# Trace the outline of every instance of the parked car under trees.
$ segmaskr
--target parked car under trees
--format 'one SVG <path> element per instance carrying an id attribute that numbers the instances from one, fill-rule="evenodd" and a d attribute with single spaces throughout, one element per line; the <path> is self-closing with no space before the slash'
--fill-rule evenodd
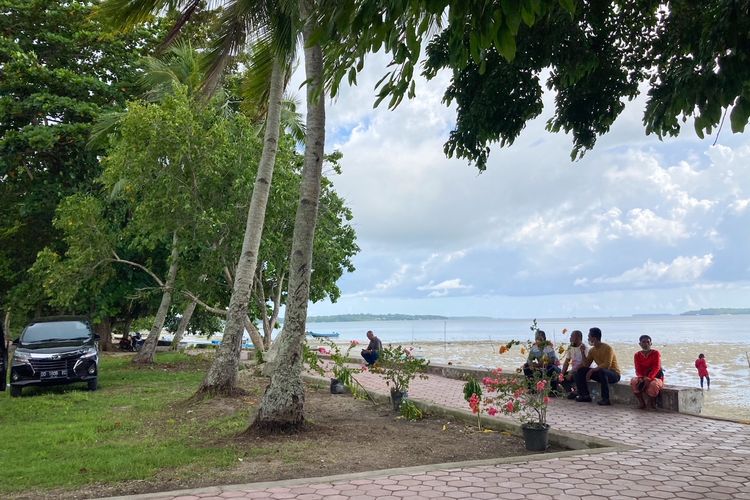
<path id="1" fill-rule="evenodd" d="M 89 390 L 96 390 L 98 385 L 98 373 L 99 355 L 98 346 L 99 336 L 94 333 L 87 318 L 74 316 L 59 316 L 32 320 L 23 330 L 20 337 L 12 342 L 16 347 L 11 361 L 10 392 L 12 397 L 20 397 L 23 387 L 59 385 L 85 381 Z"/>

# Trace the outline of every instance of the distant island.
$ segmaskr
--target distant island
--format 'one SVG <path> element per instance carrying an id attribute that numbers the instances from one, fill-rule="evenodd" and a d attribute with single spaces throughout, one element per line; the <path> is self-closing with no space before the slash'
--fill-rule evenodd
<path id="1" fill-rule="evenodd" d="M 750 308 L 703 308 L 705 309 L 694 310 L 681 313 L 682 316 L 699 316 L 703 315 L 707 316 L 718 315 L 741 315 L 750 314 Z"/>
<path id="2" fill-rule="evenodd" d="M 337 322 L 352 322 L 375 321 L 402 321 L 425 320 L 489 320 L 494 318 L 487 317 L 471 316 L 454 317 L 435 315 L 417 315 L 395 314 L 344 314 L 340 315 L 320 316 L 312 316 L 307 318 L 308 323 Z"/>

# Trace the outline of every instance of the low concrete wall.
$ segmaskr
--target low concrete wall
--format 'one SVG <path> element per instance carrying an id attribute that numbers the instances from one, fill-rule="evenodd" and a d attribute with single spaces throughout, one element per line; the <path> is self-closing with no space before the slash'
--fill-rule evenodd
<path id="1" fill-rule="evenodd" d="M 703 392 L 697 388 L 673 385 L 665 385 L 656 401 L 657 407 L 670 411 L 692 414 L 701 414 L 703 401 Z M 485 377 L 491 375 L 491 370 L 481 368 L 457 365 L 429 364 L 426 373 L 453 379 L 466 380 L 473 377 L 480 381 Z M 619 383 L 610 385 L 610 399 L 614 404 L 636 405 L 637 401 L 632 393 L 628 380 L 623 379 Z M 599 392 L 599 383 L 591 381 L 590 386 L 590 391 Z M 362 363 L 362 359 L 353 357 L 349 359 L 353 363 Z M 330 358 L 322 354 L 322 358 Z"/>
<path id="2" fill-rule="evenodd" d="M 671 385 L 665 385 L 657 400 L 657 406 L 663 409 L 682 413 L 701 414 L 703 401 L 703 393 L 700 389 L 691 387 Z M 465 366 L 432 364 L 428 368 L 427 373 L 454 379 L 466 380 L 471 376 L 481 381 L 482 378 L 491 374 L 491 370 Z M 618 383 L 610 385 L 610 400 L 616 404 L 636 405 L 637 403 L 629 384 L 629 380 L 623 380 Z M 591 381 L 589 385 L 590 391 L 599 393 L 599 383 Z"/>

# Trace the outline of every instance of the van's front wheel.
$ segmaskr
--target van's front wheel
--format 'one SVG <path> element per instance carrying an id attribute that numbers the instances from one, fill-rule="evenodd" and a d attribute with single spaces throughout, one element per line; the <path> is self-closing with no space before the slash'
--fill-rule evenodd
<path id="1" fill-rule="evenodd" d="M 17 386 L 11 385 L 10 388 L 10 393 L 11 397 L 20 397 L 22 394 L 22 388 L 21 386 Z"/>
<path id="2" fill-rule="evenodd" d="M 98 387 L 98 378 L 93 378 L 95 379 L 89 379 L 87 382 L 87 386 L 89 391 L 96 391 Z"/>

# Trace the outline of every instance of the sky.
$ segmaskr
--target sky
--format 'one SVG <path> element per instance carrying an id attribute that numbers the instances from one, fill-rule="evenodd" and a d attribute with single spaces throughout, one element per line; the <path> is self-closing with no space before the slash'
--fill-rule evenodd
<path id="1" fill-rule="evenodd" d="M 719 135 L 698 139 L 689 120 L 679 137 L 662 140 L 645 134 L 641 121 L 645 98 L 629 103 L 613 127 L 581 160 L 571 162 L 572 138 L 543 130 L 552 112 L 554 96 L 546 93 L 544 113 L 528 125 L 512 147 L 493 146 L 486 171 L 482 174 L 465 160 L 447 159 L 442 148 L 455 122 L 455 110 L 441 103 L 450 75 L 444 72 L 430 82 L 418 78 L 416 99 L 406 100 L 395 110 L 374 106 L 374 85 L 385 73 L 386 56 L 376 54 L 369 59 L 356 87 L 347 87 L 327 106 L 326 151 L 342 151 L 342 175 L 331 175 L 335 188 L 353 212 L 360 252 L 354 259 L 356 270 L 339 280 L 342 295 L 335 304 L 327 301 L 309 305 L 310 316 L 358 313 L 391 313 L 508 318 L 628 316 L 632 314 L 676 313 L 705 307 L 750 307 L 750 135 L 732 134 L 728 124 Z M 304 78 L 300 66 L 289 87 L 302 100 L 305 89 L 296 90 Z"/>

